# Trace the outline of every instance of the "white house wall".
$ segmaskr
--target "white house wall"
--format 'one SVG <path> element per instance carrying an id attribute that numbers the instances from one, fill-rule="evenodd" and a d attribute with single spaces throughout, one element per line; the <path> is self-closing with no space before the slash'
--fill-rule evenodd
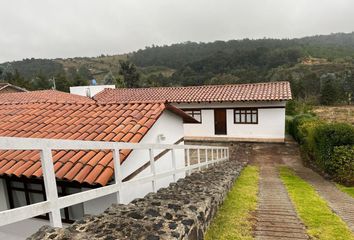
<path id="1" fill-rule="evenodd" d="M 185 137 L 198 137 L 203 138 L 207 137 L 216 138 L 225 138 L 225 137 L 237 140 L 263 141 L 282 141 L 285 136 L 285 101 L 273 101 L 271 102 L 248 102 L 226 103 L 194 103 L 190 104 L 186 103 L 178 104 L 174 104 L 176 107 L 184 109 L 202 109 L 201 113 L 202 117 L 202 124 L 184 124 L 184 129 Z M 234 124 L 234 113 L 233 109 L 238 108 L 248 108 L 246 107 L 258 108 L 258 124 Z M 214 124 L 214 108 L 226 108 L 227 131 L 227 135 L 215 135 Z"/>
<path id="2" fill-rule="evenodd" d="M 141 143 L 155 143 L 172 144 L 183 138 L 184 134 L 183 125 L 183 120 L 176 115 L 168 111 L 165 111 L 141 141 Z M 149 161 L 149 150 L 134 150 L 122 164 L 122 170 L 123 178 L 128 176 L 144 164 Z M 84 203 L 84 208 L 85 214 L 97 214 L 102 212 L 113 203 L 116 203 L 116 194 L 89 201 Z M 123 189 L 120 196 L 121 196 L 122 203 L 128 203 L 134 199 L 145 196 L 147 193 L 152 192 L 152 185 L 150 181 L 145 184 L 135 186 Z M 171 152 L 169 152 L 155 162 L 157 172 L 161 172 L 171 170 L 172 166 L 172 161 Z M 176 150 L 176 159 L 177 167 L 184 167 L 184 150 Z M 157 183 L 157 189 L 159 188 L 168 186 L 173 179 L 172 176 L 159 180 Z M 151 174 L 151 170 L 149 166 L 134 178 L 137 178 Z M 154 156 L 158 155 L 163 149 L 160 150 L 154 149 Z M 162 133 L 165 138 L 164 142 L 159 140 L 159 137 Z M 179 174 L 178 178 L 184 177 L 184 174 Z"/>

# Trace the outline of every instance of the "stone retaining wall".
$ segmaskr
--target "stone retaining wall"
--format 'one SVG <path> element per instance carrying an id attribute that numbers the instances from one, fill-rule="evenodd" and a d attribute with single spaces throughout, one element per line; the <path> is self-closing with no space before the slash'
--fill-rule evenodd
<path id="1" fill-rule="evenodd" d="M 145 239 L 149 240 L 170 239 L 188 239 L 193 240 L 202 239 L 207 228 L 219 207 L 245 164 L 234 161 L 228 161 L 216 165 L 195 173 L 175 183 L 170 184 L 168 188 L 161 189 L 156 193 L 151 193 L 126 205 L 119 204 L 113 205 L 100 215 L 94 216 L 87 216 L 64 229 L 57 229 L 46 226 L 42 228 L 28 239 L 35 240 L 43 239 L 47 240 L 51 239 L 58 240 L 71 239 L 90 240 L 103 239 L 107 240 L 120 239 Z"/>

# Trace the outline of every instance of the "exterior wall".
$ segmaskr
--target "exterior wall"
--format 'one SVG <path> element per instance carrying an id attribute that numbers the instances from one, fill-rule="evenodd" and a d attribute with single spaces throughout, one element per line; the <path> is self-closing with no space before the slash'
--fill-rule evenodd
<path id="1" fill-rule="evenodd" d="M 183 137 L 183 120 L 172 113 L 168 111 L 165 111 L 158 120 L 141 141 L 141 143 L 154 143 L 173 144 Z M 124 162 L 122 166 L 123 179 L 128 176 L 137 169 L 149 161 L 149 150 L 134 150 Z M 123 188 L 120 194 L 122 203 L 128 203 L 134 199 L 144 197 L 147 193 L 152 192 L 152 186 L 151 181 L 147 183 L 138 185 L 138 183 L 135 188 Z M 84 210 L 85 214 L 96 214 L 101 213 L 113 203 L 117 203 L 115 194 L 90 201 L 84 203 Z M 171 152 L 169 152 L 155 162 L 157 173 L 166 171 L 172 169 Z M 184 150 L 176 150 L 176 159 L 177 167 L 184 167 Z M 172 176 L 157 181 L 156 185 L 157 189 L 168 186 L 173 179 Z M 151 170 L 149 166 L 135 177 L 136 178 L 146 176 L 151 174 Z M 165 149 L 157 150 L 154 150 L 154 156 L 158 155 L 158 154 Z M 161 142 L 159 135 L 165 135 L 165 140 Z M 184 174 L 180 174 L 176 177 L 179 178 L 184 177 Z"/>
<path id="2" fill-rule="evenodd" d="M 94 85 L 92 86 L 80 86 L 70 87 L 70 93 L 87 97 L 92 97 L 98 93 L 102 91 L 106 88 L 110 88 L 114 89 L 115 87 L 115 85 Z"/>
<path id="3" fill-rule="evenodd" d="M 229 103 L 220 103 L 180 104 L 174 104 L 176 107 L 184 109 L 193 108 L 202 109 L 202 124 L 184 124 L 184 129 L 185 137 L 198 138 L 225 138 L 244 141 L 282 141 L 285 137 L 285 101 L 277 102 L 251 102 Z M 234 124 L 234 108 L 243 108 L 249 107 L 258 108 L 258 124 Z M 214 128 L 214 108 L 226 108 L 227 131 L 227 135 L 215 135 Z"/>

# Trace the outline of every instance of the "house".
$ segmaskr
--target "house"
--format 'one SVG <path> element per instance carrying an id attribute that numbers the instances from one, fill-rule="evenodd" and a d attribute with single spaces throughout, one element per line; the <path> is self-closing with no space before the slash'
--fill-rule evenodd
<path id="1" fill-rule="evenodd" d="M 53 90 L 47 90 L 22 93 L 9 93 L 0 98 L 0 137 L 15 137 L 61 139 L 97 141 L 111 141 L 115 142 L 183 144 L 183 122 L 197 122 L 192 117 L 168 103 L 159 101 L 155 102 L 144 101 L 137 103 L 122 103 L 100 104 L 89 98 Z M 35 203 L 44 200 L 44 190 L 39 152 L 34 151 L 0 151 L 0 211 Z M 113 155 L 111 151 L 96 150 L 84 151 L 61 151 L 52 151 L 59 196 L 67 195 L 110 184 L 113 179 Z M 139 150 L 121 149 L 120 156 L 123 179 L 125 180 L 150 174 L 149 161 L 150 157 L 148 151 Z M 68 223 L 80 218 L 85 214 L 93 214 L 100 213 L 117 200 L 114 194 L 66 208 L 62 210 L 62 219 Z M 0 228 L 0 239 L 16 239 L 17 234 L 29 235 L 43 224 L 48 224 L 35 219 L 30 219 L 22 222 Z M 137 197 L 141 197 L 152 190 L 151 183 L 146 183 L 131 189 L 122 189 L 122 202 L 127 203 Z M 157 173 L 171 169 L 168 152 L 154 151 Z M 184 151 L 176 151 L 176 166 L 184 166 Z M 173 180 L 172 176 L 156 182 L 157 188 L 165 187 Z M 49 216 L 39 216 L 45 219 Z M 15 230 L 21 228 L 21 233 Z M 182 173 L 177 177 L 183 177 Z"/>
<path id="2" fill-rule="evenodd" d="M 183 110 L 196 119 L 199 123 L 185 123 L 184 130 L 185 139 L 213 140 L 260 141 L 283 142 L 285 137 L 285 108 L 286 102 L 292 98 L 289 82 L 268 82 L 266 83 L 219 85 L 180 87 L 165 87 L 149 88 L 127 89 L 106 89 L 93 98 L 100 103 L 132 103 L 142 101 L 166 101 L 174 106 Z"/>
<path id="3" fill-rule="evenodd" d="M 5 93 L 23 92 L 27 92 L 27 90 L 23 88 L 13 85 L 9 83 L 4 82 L 0 82 L 0 94 Z"/>

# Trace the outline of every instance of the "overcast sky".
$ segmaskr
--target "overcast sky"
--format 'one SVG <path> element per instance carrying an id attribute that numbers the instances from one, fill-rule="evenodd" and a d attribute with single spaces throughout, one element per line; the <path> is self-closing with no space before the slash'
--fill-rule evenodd
<path id="1" fill-rule="evenodd" d="M 224 40 L 248 38 L 289 38 L 336 32 L 352 32 L 354 28 L 354 0 L 349 0 L 0 0 L 0 62 L 16 60 L 33 57 L 38 58 L 48 58 L 86 56 L 97 56 L 101 54 L 114 54 L 130 52 L 146 46 L 168 44 L 187 41 L 199 41 L 208 42 L 218 40 Z"/>

